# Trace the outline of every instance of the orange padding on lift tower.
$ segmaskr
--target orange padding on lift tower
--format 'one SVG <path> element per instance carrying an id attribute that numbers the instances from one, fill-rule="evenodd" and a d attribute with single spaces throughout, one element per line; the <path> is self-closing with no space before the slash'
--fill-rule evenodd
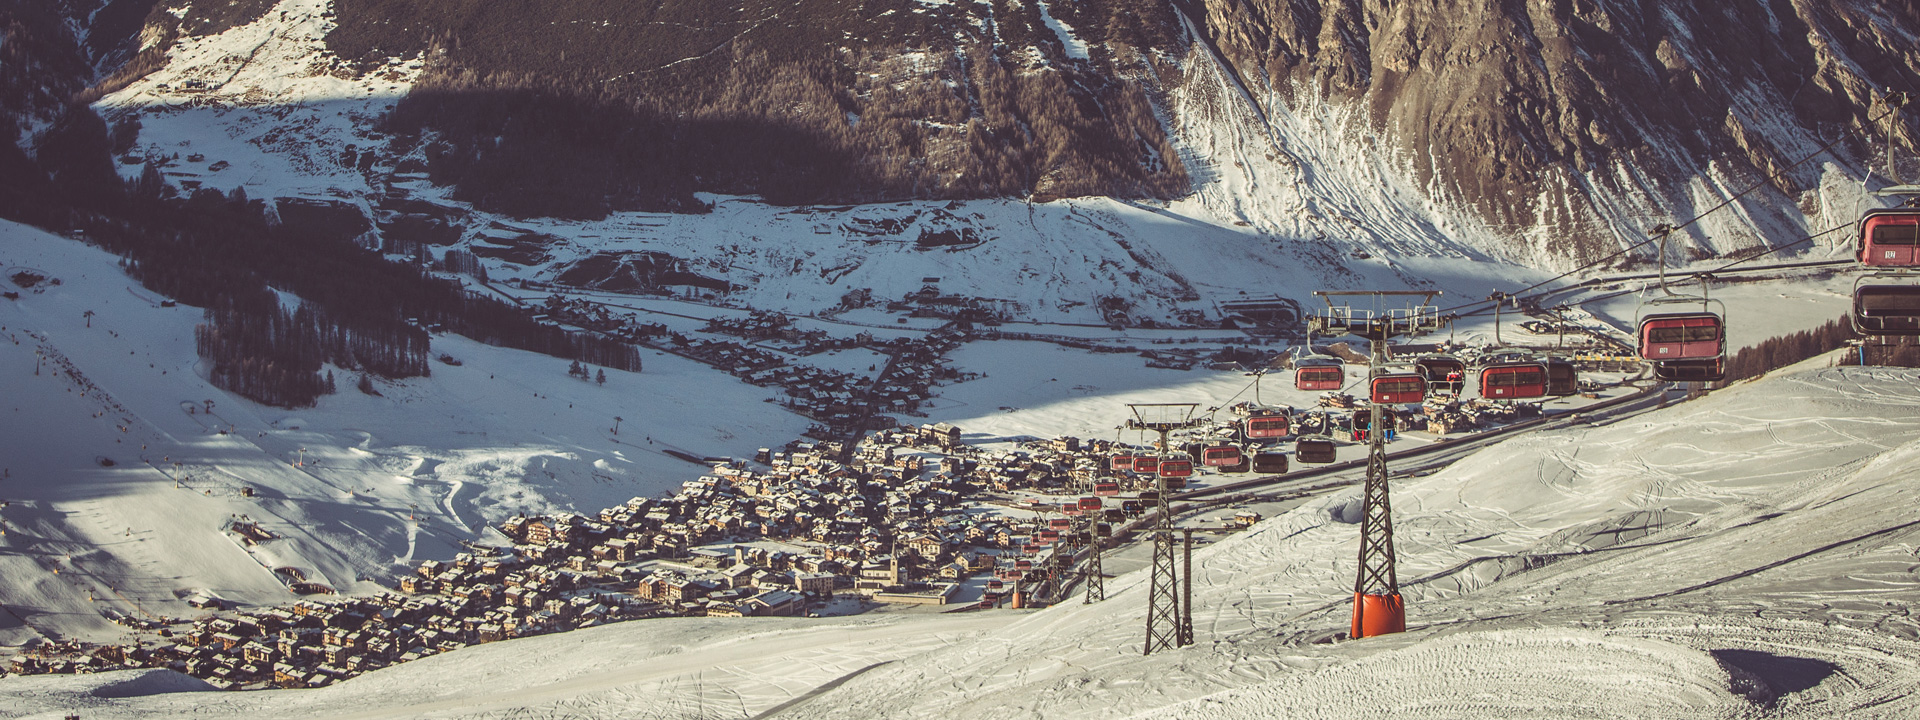
<path id="1" fill-rule="evenodd" d="M 1405 606 L 1402 598 L 1398 593 L 1387 595 L 1372 595 L 1356 593 L 1350 638 L 1363 638 L 1401 632 L 1405 630 Z"/>

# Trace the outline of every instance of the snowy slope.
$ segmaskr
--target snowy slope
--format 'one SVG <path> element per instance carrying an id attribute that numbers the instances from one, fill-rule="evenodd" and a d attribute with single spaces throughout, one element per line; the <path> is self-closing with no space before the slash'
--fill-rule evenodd
<path id="1" fill-rule="evenodd" d="M 1195 553 L 1196 647 L 1139 656 L 1145 578 L 1136 572 L 1110 581 L 1108 601 L 1039 611 L 889 619 L 900 658 L 786 708 L 780 717 L 1121 717 L 1173 715 L 1180 717 L 1749 717 L 1767 707 L 1778 717 L 1912 717 L 1920 676 L 1920 626 L 1907 610 L 1920 591 L 1920 530 L 1905 481 L 1920 463 L 1920 412 L 1913 370 L 1837 368 L 1818 358 L 1801 368 L 1611 425 L 1553 431 L 1509 441 L 1429 477 L 1400 482 L 1394 493 L 1402 588 L 1409 600 L 1409 633 L 1364 641 L 1319 643 L 1346 625 L 1356 527 L 1335 520 L 1352 493 L 1324 497 Z M 764 623 L 644 622 L 503 643 L 373 673 L 326 690 L 219 695 L 212 705 L 196 693 L 102 700 L 83 693 L 110 678 L 0 680 L 0 693 L 40 713 L 83 700 L 91 717 L 123 717 L 196 708 L 210 716 L 309 715 L 351 696 L 361 716 L 479 717 L 518 711 L 534 717 L 618 713 L 657 717 L 749 717 L 805 692 L 801 686 L 769 691 L 764 661 L 791 651 L 767 630 L 821 633 L 815 649 L 852 654 L 825 671 L 799 661 L 782 668 L 820 685 L 881 660 L 843 620 L 777 620 Z M 575 649 L 573 671 L 541 670 L 525 685 L 493 685 L 516 650 L 541 657 L 558 645 Z M 595 668 L 634 652 L 682 658 L 687 664 L 670 680 L 639 664 L 630 676 L 594 676 Z M 440 701 L 427 706 L 408 678 L 432 670 Z M 660 688 L 674 699 L 669 707 L 636 688 Z M 765 642 L 760 659 L 727 655 Z M 468 701 L 452 700 L 463 690 L 494 690 Z"/>
<path id="2" fill-rule="evenodd" d="M 281 603 L 294 599 L 272 568 L 295 567 L 310 580 L 342 590 L 372 587 L 356 581 L 393 570 L 397 561 L 449 556 L 489 524 L 516 513 L 576 508 L 592 511 L 677 486 L 703 469 L 663 453 L 670 447 L 697 455 L 749 455 L 760 442 L 797 437 L 807 421 L 763 402 L 773 394 L 677 356 L 647 354 L 643 374 L 609 371 L 605 386 L 568 377 L 566 361 L 445 336 L 434 338 L 434 350 L 462 361 L 458 367 L 434 363 L 432 377 L 376 384 L 379 398 L 356 392 L 354 374 L 338 370 L 340 391 L 309 410 L 286 411 L 254 405 L 206 384 L 193 345 L 194 307 L 167 307 L 121 272 L 113 255 L 20 225 L 0 225 L 0 264 L 9 278 L 25 269 L 51 279 L 0 305 L 0 375 L 10 378 L 8 400 L 0 414 L 0 499 L 4 499 L 6 583 L 0 585 L 0 643 L 15 645 L 33 636 L 119 638 L 100 613 L 186 616 L 185 598 L 208 593 L 239 603 Z M 251 547 L 223 529 L 240 514 L 280 537 Z"/>

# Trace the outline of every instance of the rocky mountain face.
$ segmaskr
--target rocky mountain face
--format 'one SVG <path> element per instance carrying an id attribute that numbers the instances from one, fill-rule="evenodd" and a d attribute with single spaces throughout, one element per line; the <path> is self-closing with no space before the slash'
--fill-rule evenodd
<path id="1" fill-rule="evenodd" d="M 1893 124 L 1873 122 L 1876 96 L 1918 88 L 1920 12 L 1911 3 L 1795 0 L 1660 0 L 1532 0 L 1503 2 L 1252 0 L 1203 0 L 1200 29 L 1262 103 L 1276 112 L 1311 103 L 1303 94 L 1363 111 L 1367 126 L 1428 193 L 1464 204 L 1493 227 L 1566 229 L 1574 245 L 1550 249 L 1582 256 L 1608 248 L 1606 242 L 1577 242 L 1635 225 L 1633 215 L 1684 220 L 1719 198 L 1696 187 L 1704 181 L 1728 190 L 1764 181 L 1775 191 L 1772 213 L 1786 221 L 1822 182 L 1822 167 L 1832 162 L 1854 178 Z M 1834 139 L 1842 141 L 1829 155 L 1788 167 Z M 1912 134 L 1894 130 L 1896 144 L 1912 148 Z"/>
<path id="2" fill-rule="evenodd" d="M 1493 255 L 1557 266 L 1605 255 L 1663 223 L 1678 224 L 1755 182 L 1764 186 L 1715 219 L 1686 228 L 1695 256 L 1729 254 L 1788 241 L 1847 220 L 1884 142 L 1911 152 L 1919 109 L 1877 122 L 1884 93 L 1920 89 L 1920 13 L 1912 4 L 1859 0 L 978 0 L 539 0 L 334 0 L 327 8 L 329 58 L 285 73 L 355 76 L 392 71 L 389 58 L 424 58 L 427 68 L 378 129 L 398 170 L 424 171 L 479 208 L 523 216 L 597 217 L 624 209 L 702 211 L 696 192 L 761 195 L 780 204 L 1103 195 L 1147 199 L 1196 198 L 1220 218 L 1288 241 L 1336 238 L 1390 252 L 1425 252 L 1437 237 L 1463 236 Z M 293 0 L 160 0 L 139 31 L 121 30 L 122 77 L 161 62 L 170 43 L 250 23 L 286 21 Z"/>

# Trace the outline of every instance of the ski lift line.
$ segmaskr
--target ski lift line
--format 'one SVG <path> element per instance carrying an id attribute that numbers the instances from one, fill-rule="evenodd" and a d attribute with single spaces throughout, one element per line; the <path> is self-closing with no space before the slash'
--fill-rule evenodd
<path id="1" fill-rule="evenodd" d="M 1461 310 L 1520 296 L 1575 274 L 1613 260 L 1635 250 L 1660 240 L 1671 234 L 1694 224 L 1706 217 L 1729 206 L 1753 191 L 1769 183 L 1778 176 L 1814 158 L 1826 153 L 1844 139 L 1844 135 L 1828 142 L 1817 149 L 1785 166 L 1777 173 L 1771 174 L 1706 210 L 1675 226 L 1662 226 L 1657 228 L 1653 236 L 1599 259 L 1577 267 L 1554 277 L 1529 286 L 1513 293 L 1497 293 L 1491 298 L 1442 309 L 1440 313 L 1455 313 Z M 1870 124 L 1875 124 L 1896 112 L 1897 108 L 1891 108 L 1879 116 L 1870 120 Z M 1810 241 L 1811 237 L 1794 245 Z"/>

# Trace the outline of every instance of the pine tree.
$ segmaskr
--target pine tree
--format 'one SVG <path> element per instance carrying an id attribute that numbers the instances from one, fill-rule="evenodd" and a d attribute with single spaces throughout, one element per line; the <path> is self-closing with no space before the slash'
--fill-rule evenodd
<path id="1" fill-rule="evenodd" d="M 604 385 L 608 381 L 603 368 L 597 371 L 595 380 L 600 385 Z"/>

